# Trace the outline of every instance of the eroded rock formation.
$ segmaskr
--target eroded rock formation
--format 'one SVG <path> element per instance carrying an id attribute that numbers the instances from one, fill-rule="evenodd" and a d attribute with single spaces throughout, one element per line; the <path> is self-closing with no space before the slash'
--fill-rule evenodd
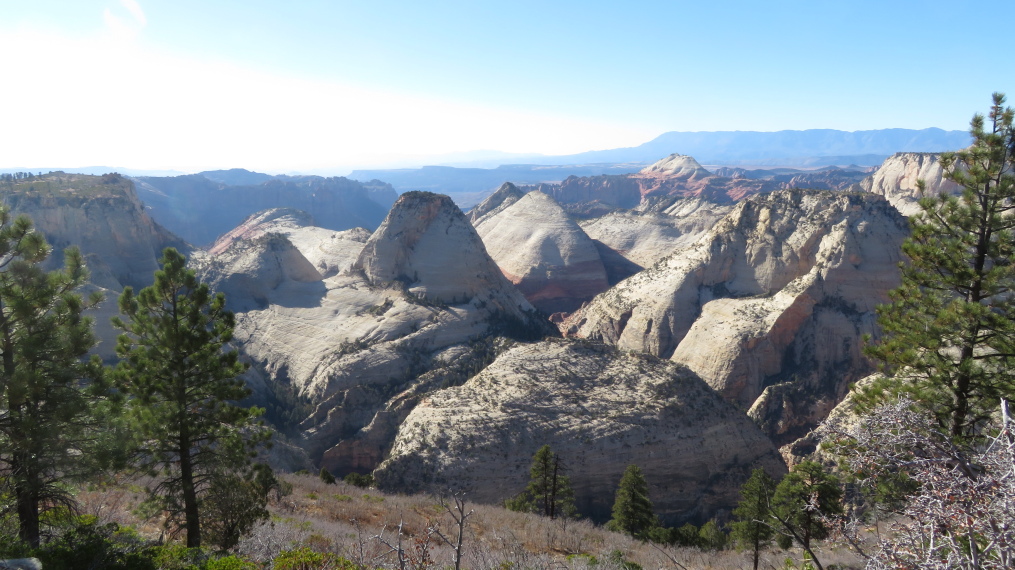
<path id="1" fill-rule="evenodd" d="M 580 511 L 600 521 L 608 518 L 616 485 L 628 464 L 637 463 L 645 475 L 656 511 L 669 523 L 706 519 L 721 509 L 735 507 L 740 486 L 755 466 L 763 467 L 775 476 L 785 469 L 770 441 L 743 413 L 719 397 L 684 367 L 644 355 L 617 352 L 606 347 L 556 340 L 517 346 L 501 354 L 491 365 L 459 387 L 437 391 L 423 399 L 403 421 L 390 456 L 374 474 L 381 487 L 407 491 L 466 489 L 473 500 L 497 504 L 525 488 L 532 455 L 544 444 L 550 444 L 569 471 Z"/>
<path id="2" fill-rule="evenodd" d="M 910 216 L 920 211 L 918 201 L 920 197 L 917 182 L 922 179 L 926 185 L 926 195 L 934 196 L 942 192 L 949 193 L 958 193 L 958 185 L 943 178 L 944 172 L 940 163 L 940 154 L 906 152 L 891 155 L 872 175 L 859 182 L 858 189 L 883 196 L 904 215 Z"/>
<path id="3" fill-rule="evenodd" d="M 398 200 L 387 218 L 365 244 L 345 242 L 359 253 L 354 268 L 326 279 L 289 239 L 280 232 L 237 234 L 216 256 L 197 260 L 203 278 L 226 290 L 230 306 L 238 308 L 235 336 L 246 357 L 270 384 L 286 384 L 312 402 L 316 408 L 302 424 L 304 443 L 314 460 L 340 475 L 353 469 L 367 473 L 379 463 L 402 418 L 422 395 L 444 384 L 463 381 L 472 367 L 485 363 L 490 345 L 487 336 L 550 333 L 549 325 L 535 317 L 533 308 L 505 278 L 486 253 L 483 244 L 460 210 L 447 197 L 426 193 L 407 193 Z"/>
<path id="4" fill-rule="evenodd" d="M 870 372 L 870 365 L 861 353 L 862 335 L 877 333 L 874 309 L 898 283 L 899 247 L 908 230 L 904 219 L 884 199 L 868 194 L 794 190 L 756 196 L 744 201 L 689 248 L 664 259 L 599 296 L 560 324 L 566 335 L 607 342 L 625 350 L 640 351 L 683 362 L 727 398 L 744 406 L 777 442 L 786 443 L 807 432 L 845 395 L 848 383 Z"/>

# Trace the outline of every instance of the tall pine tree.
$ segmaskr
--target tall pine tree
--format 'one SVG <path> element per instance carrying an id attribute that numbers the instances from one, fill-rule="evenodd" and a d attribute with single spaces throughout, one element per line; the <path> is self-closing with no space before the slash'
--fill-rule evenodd
<path id="1" fill-rule="evenodd" d="M 648 495 L 648 486 L 640 468 L 632 464 L 626 468 L 615 496 L 611 519 L 607 524 L 607 528 L 616 532 L 622 532 L 643 540 L 647 538 L 650 530 L 660 525 L 653 511 L 653 507 Z"/>
<path id="2" fill-rule="evenodd" d="M 138 430 L 143 467 L 160 481 L 151 491 L 152 499 L 171 514 L 170 520 L 185 527 L 188 547 L 201 546 L 201 499 L 218 473 L 249 469 L 253 449 L 269 435 L 256 419 L 263 410 L 239 407 L 234 403 L 250 393 L 237 376 L 245 370 L 236 351 L 223 349 L 232 337 L 233 315 L 225 309 L 224 295 L 211 293 L 207 285 L 199 282 L 192 270 L 187 270 L 185 256 L 168 247 L 160 260 L 162 268 L 155 273 L 154 284 L 141 290 L 136 296 L 128 286 L 119 298 L 119 309 L 128 320 L 114 318 L 114 324 L 126 333 L 119 336 L 117 350 L 122 359 L 115 373 L 125 393 L 129 396 L 129 412 Z"/>
<path id="3" fill-rule="evenodd" d="M 794 541 L 802 546 L 818 570 L 824 570 L 812 548 L 812 541 L 826 538 L 830 532 L 825 523 L 825 517 L 841 514 L 841 491 L 838 479 L 825 471 L 819 463 L 812 461 L 805 461 L 793 467 L 792 471 L 781 480 L 774 491 L 770 513 L 773 524 L 779 534 L 777 541 L 782 548 L 789 548 Z"/>
<path id="4" fill-rule="evenodd" d="M 574 494 L 569 477 L 565 474 L 558 455 L 552 451 L 549 445 L 543 445 L 534 456 L 530 471 L 530 481 L 525 490 L 515 498 L 506 501 L 505 506 L 511 510 L 537 513 L 552 519 L 559 517 L 574 518 L 577 514 L 574 503 Z"/>
<path id="5" fill-rule="evenodd" d="M 66 251 L 64 270 L 47 272 L 40 267 L 50 253 L 49 247 L 27 217 L 12 218 L 7 208 L 0 205 L 0 481 L 3 492 L 13 498 L 19 523 L 19 538 L 32 546 L 40 545 L 40 514 L 51 507 L 74 502 L 61 483 L 83 478 L 92 472 L 92 459 L 105 431 L 101 429 L 100 418 L 109 418 L 108 413 L 97 413 L 106 392 L 97 358 L 87 362 L 83 357 L 95 343 L 91 320 L 83 316 L 83 311 L 101 299 L 97 294 L 85 300 L 76 291 L 89 277 L 77 249 Z"/>
<path id="6" fill-rule="evenodd" d="M 971 121 L 972 145 L 963 151 L 943 154 L 941 161 L 946 177 L 962 187 L 961 196 L 939 195 L 920 199 L 922 212 L 911 218 L 912 235 L 902 247 L 910 262 L 902 268 L 902 286 L 891 293 L 892 303 L 879 308 L 879 323 L 885 333 L 881 343 L 868 349 L 868 354 L 880 360 L 888 377 L 865 392 L 863 399 L 869 408 L 894 394 L 905 393 L 936 416 L 941 426 L 958 439 L 974 434 L 997 408 L 1000 397 L 1015 398 L 1015 294 L 1015 265 L 1011 261 L 1015 248 L 1015 133 L 1012 108 L 1004 107 L 1005 95 L 996 93 L 987 119 L 977 113 Z"/>
<path id="7" fill-rule="evenodd" d="M 754 570 L 758 568 L 761 549 L 770 543 L 774 533 L 770 525 L 771 519 L 771 502 L 776 486 L 774 481 L 762 468 L 755 468 L 750 477 L 741 488 L 741 500 L 733 512 L 735 520 L 731 525 L 731 538 L 739 549 L 748 549 L 752 551 L 753 566 Z"/>

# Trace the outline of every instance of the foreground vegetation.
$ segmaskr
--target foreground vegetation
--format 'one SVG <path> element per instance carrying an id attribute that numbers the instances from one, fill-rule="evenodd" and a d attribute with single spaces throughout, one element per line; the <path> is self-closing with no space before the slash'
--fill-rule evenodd
<path id="1" fill-rule="evenodd" d="M 0 557 L 37 555 L 47 570 L 67 568 L 260 568 L 321 569 L 361 567 L 418 570 L 454 567 L 457 530 L 453 497 L 445 497 L 445 510 L 440 497 L 395 495 L 344 483 L 327 484 L 317 475 L 280 475 L 288 493 L 271 493 L 268 508 L 271 517 L 259 523 L 230 550 L 187 549 L 166 535 L 159 518 L 147 519 L 143 508 L 145 479 L 82 488 L 77 495 L 83 517 L 60 523 L 50 541 L 39 550 L 0 548 Z M 619 570 L 674 568 L 718 569 L 750 567 L 750 553 L 730 549 L 714 550 L 656 544 L 611 531 L 587 521 L 516 512 L 495 506 L 470 504 L 466 495 L 465 512 L 469 514 L 463 531 L 461 568 L 480 570 L 532 569 Z M 768 548 L 760 553 L 763 568 L 781 568 L 802 558 L 803 551 Z M 823 545 L 817 549 L 825 563 L 855 568 L 861 560 L 842 546 Z M 75 564 L 65 558 L 68 548 L 76 550 Z M 400 525 L 402 557 L 397 554 Z M 452 541 L 450 545 L 439 538 L 438 531 Z M 9 516 L 1 532 L 11 529 Z M 101 565 L 90 564 L 101 558 Z"/>

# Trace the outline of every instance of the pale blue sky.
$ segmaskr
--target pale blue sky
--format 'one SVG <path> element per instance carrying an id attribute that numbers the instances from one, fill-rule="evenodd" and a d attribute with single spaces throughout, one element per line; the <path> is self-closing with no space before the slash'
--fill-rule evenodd
<path id="1" fill-rule="evenodd" d="M 11 82 L 0 91 L 2 108 L 17 109 L 0 144 L 0 167 L 103 164 L 139 168 L 196 169 L 238 167 L 275 171 L 427 162 L 427 156 L 480 149 L 557 154 L 640 144 L 666 131 L 918 128 L 965 129 L 973 112 L 985 111 L 991 91 L 1015 92 L 1015 60 L 1004 51 L 1015 12 L 1015 2 L 772 1 L 766 2 L 529 2 L 312 1 L 108 0 L 0 0 L 0 68 Z"/>

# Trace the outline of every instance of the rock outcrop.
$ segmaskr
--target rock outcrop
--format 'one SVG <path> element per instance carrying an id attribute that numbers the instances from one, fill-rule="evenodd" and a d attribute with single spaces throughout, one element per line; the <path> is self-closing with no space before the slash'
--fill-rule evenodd
<path id="1" fill-rule="evenodd" d="M 186 252 L 190 249 L 183 241 L 160 226 L 149 217 L 137 196 L 132 181 L 116 174 L 93 176 L 55 172 L 17 184 L 0 185 L 0 196 L 15 214 L 25 214 L 31 217 L 37 229 L 44 234 L 56 253 L 48 262 L 52 270 L 63 265 L 62 251 L 73 244 L 83 252 L 92 275 L 91 283 L 117 292 L 127 285 L 139 288 L 150 284 L 163 248 L 173 246 Z"/>
<path id="2" fill-rule="evenodd" d="M 537 190 L 517 198 L 506 207 L 498 207 L 479 217 L 474 225 L 488 252 L 503 273 L 534 306 L 547 314 L 573 311 L 609 286 L 605 268 L 595 244 L 552 198 Z"/>
<path id="3" fill-rule="evenodd" d="M 462 213 L 447 197 L 424 193 L 407 193 L 399 199 L 382 225 L 361 247 L 353 269 L 326 278 L 283 233 L 237 232 L 220 253 L 197 260 L 202 277 L 226 290 L 229 306 L 237 308 L 235 338 L 267 388 L 286 386 L 315 406 L 301 426 L 303 441 L 312 459 L 336 473 L 369 472 L 380 462 L 400 423 L 421 396 L 438 387 L 464 381 L 466 372 L 488 362 L 489 336 L 539 336 L 553 332 L 548 323 L 535 317 L 535 310 L 505 278 L 486 253 L 481 241 Z"/>
<path id="4" fill-rule="evenodd" d="M 717 396 L 707 385 L 683 367 L 644 355 L 616 352 L 606 347 L 556 340 L 517 346 L 501 354 L 491 365 L 461 386 L 438 391 L 424 398 L 402 423 L 389 457 L 374 474 L 381 488 L 411 492 L 452 489 L 469 491 L 470 499 L 497 504 L 524 489 L 532 456 L 543 444 L 549 444 L 569 471 L 579 510 L 595 520 L 608 519 L 614 490 L 626 466 L 637 463 L 645 475 L 656 511 L 669 525 L 689 520 L 702 521 L 737 504 L 739 487 L 753 468 L 760 466 L 776 476 L 786 470 L 770 441 L 743 413 Z"/>
<path id="5" fill-rule="evenodd" d="M 566 335 L 607 342 L 625 350 L 642 351 L 686 364 L 728 399 L 744 406 L 777 442 L 786 443 L 806 433 L 845 395 L 848 384 L 870 372 L 870 365 L 860 352 L 863 334 L 877 334 L 874 309 L 899 282 L 900 245 L 907 233 L 906 221 L 883 199 L 869 194 L 795 190 L 756 196 L 742 202 L 691 247 L 664 259 L 600 295 L 560 324 Z"/>
<path id="6" fill-rule="evenodd" d="M 904 215 L 910 216 L 920 211 L 918 200 L 920 196 L 917 182 L 922 179 L 926 185 L 926 195 L 933 196 L 943 192 L 951 194 L 959 192 L 959 186 L 943 177 L 944 173 L 940 163 L 940 154 L 905 152 L 892 155 L 872 174 L 860 182 L 857 189 L 883 196 Z"/>

